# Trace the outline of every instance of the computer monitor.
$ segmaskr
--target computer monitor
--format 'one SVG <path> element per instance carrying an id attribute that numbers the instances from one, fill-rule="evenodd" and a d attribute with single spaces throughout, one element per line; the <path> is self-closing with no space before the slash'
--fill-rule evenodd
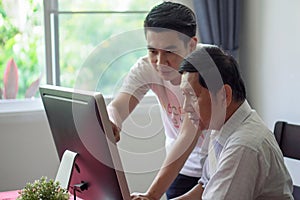
<path id="1" fill-rule="evenodd" d="M 40 87 L 40 93 L 59 158 L 61 160 L 65 152 L 69 151 L 77 153 L 71 174 L 71 178 L 67 186 L 69 191 L 82 199 L 89 200 L 95 200 L 110 199 L 117 200 L 130 199 L 130 195 L 127 183 L 113 134 L 111 125 L 107 114 L 106 105 L 103 97 L 100 93 L 84 91 L 56 86 L 45 85 Z M 82 188 L 74 185 L 85 183 Z"/>

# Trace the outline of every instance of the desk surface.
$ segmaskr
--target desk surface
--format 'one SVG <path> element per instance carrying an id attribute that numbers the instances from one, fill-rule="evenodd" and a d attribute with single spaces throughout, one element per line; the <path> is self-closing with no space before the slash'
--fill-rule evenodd
<path id="1" fill-rule="evenodd" d="M 14 190 L 16 191 L 12 191 L 0 192 L 0 200 L 15 200 L 19 195 L 19 190 Z"/>
<path id="2" fill-rule="evenodd" d="M 19 195 L 19 193 L 17 193 L 21 190 L 16 190 L 12 191 L 0 192 L 0 200 L 16 200 Z M 71 194 L 70 200 L 74 199 L 73 198 L 73 197 Z M 80 200 L 80 198 L 76 197 L 76 199 Z"/>

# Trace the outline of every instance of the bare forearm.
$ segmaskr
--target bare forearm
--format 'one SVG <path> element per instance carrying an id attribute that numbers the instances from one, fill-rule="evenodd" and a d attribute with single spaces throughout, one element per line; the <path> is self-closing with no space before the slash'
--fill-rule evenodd
<path id="1" fill-rule="evenodd" d="M 154 199 L 159 199 L 165 192 L 170 185 L 174 180 L 179 173 L 183 166 L 185 162 L 194 148 L 196 144 L 201 133 L 189 122 L 184 122 L 182 130 L 175 142 L 171 150 L 167 156 L 165 160 L 161 169 L 147 192 Z"/>
<path id="2" fill-rule="evenodd" d="M 119 93 L 116 98 L 109 104 L 108 109 L 110 119 L 119 127 L 121 127 L 122 124 L 134 109 L 139 102 L 135 97 L 129 94 L 123 93 Z"/>

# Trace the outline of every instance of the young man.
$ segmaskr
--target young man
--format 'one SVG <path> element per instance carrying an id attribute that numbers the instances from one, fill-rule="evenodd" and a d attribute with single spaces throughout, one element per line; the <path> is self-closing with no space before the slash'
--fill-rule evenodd
<path id="1" fill-rule="evenodd" d="M 208 152 L 204 162 L 202 176 L 198 185 L 189 192 L 177 199 L 234 200 L 252 200 L 256 199 L 275 200 L 293 199 L 292 194 L 292 180 L 285 166 L 282 154 L 273 134 L 265 125 L 263 121 L 254 110 L 252 110 L 246 99 L 246 94 L 244 84 L 238 69 L 238 64 L 232 56 L 226 54 L 216 46 L 207 45 L 194 51 L 182 64 L 180 70 L 182 74 L 181 88 L 185 96 L 184 109 L 188 114 L 194 125 L 198 127 L 202 130 L 209 130 L 211 134 L 206 137 L 201 150 Z"/>
<path id="2" fill-rule="evenodd" d="M 158 99 L 162 110 L 161 115 L 165 131 L 167 152 L 167 157 L 163 166 L 153 183 L 146 194 L 138 194 L 132 196 L 136 198 L 146 196 L 152 199 L 159 199 L 167 190 L 167 198 L 173 198 L 186 192 L 196 185 L 201 175 L 201 171 L 199 165 L 199 156 L 201 144 L 203 138 L 198 138 L 200 134 L 193 127 L 182 111 L 183 96 L 179 88 L 181 77 L 178 71 L 179 66 L 184 57 L 191 53 L 195 49 L 197 44 L 196 31 L 196 22 L 194 13 L 187 7 L 181 4 L 169 2 L 165 2 L 154 7 L 145 18 L 144 25 L 145 35 L 147 43 L 148 55 L 139 59 L 136 64 L 132 67 L 122 86 L 120 93 L 114 99 L 108 107 L 109 115 L 114 125 L 114 129 L 117 139 L 119 139 L 119 131 L 122 127 L 122 123 L 131 113 L 148 91 L 152 90 Z M 178 146 L 185 146 L 186 151 L 182 151 L 183 148 Z M 194 137 L 190 137 L 192 133 L 193 131 Z M 186 135 L 190 136 L 186 140 Z M 175 151 L 180 148 L 180 152 Z"/>

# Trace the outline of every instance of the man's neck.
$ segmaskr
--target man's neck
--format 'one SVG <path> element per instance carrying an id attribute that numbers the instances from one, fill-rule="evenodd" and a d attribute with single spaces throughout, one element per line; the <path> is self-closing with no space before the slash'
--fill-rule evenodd
<path id="1" fill-rule="evenodd" d="M 232 116 L 245 101 L 245 100 L 237 102 L 232 102 L 228 108 L 227 110 L 225 122 Z"/>
<path id="2" fill-rule="evenodd" d="M 174 85 L 180 85 L 181 81 L 181 75 L 176 78 L 170 81 L 171 84 Z"/>

